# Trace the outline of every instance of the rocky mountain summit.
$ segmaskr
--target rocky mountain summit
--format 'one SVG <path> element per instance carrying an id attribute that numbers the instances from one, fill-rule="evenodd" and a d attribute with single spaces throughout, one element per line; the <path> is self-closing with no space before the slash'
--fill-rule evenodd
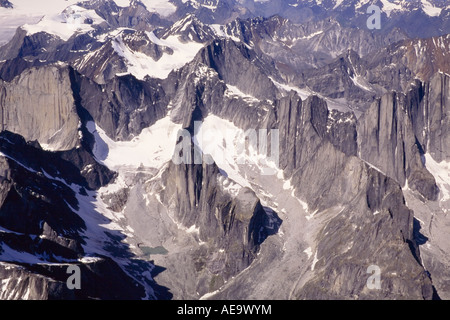
<path id="1" fill-rule="evenodd" d="M 438 1 L 282 1 L 192 0 L 130 1 L 94 0 L 68 3 L 64 10 L 43 16 L 37 23 L 21 25 L 0 50 L 0 299 L 450 299 L 449 245 L 450 167 L 448 113 L 450 109 L 450 32 L 447 7 Z M 370 3 L 382 7 L 383 30 L 370 30 L 364 27 Z M 80 289 L 68 285 L 71 269 L 81 270 Z M 379 270 L 379 286 L 369 283 L 376 274 L 369 270 Z M 398 22 L 404 19 L 417 19 L 414 27 Z M 13 2 L 8 14 L 23 10 Z M 427 28 L 416 28 L 422 22 Z"/>

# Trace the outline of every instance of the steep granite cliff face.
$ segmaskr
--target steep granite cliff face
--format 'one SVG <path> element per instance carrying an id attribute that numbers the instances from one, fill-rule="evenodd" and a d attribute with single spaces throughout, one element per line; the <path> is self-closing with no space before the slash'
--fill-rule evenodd
<path id="1" fill-rule="evenodd" d="M 408 182 L 408 186 L 417 191 L 429 200 L 436 200 L 439 192 L 435 179 L 426 168 L 424 157 L 425 153 L 429 153 L 436 161 L 440 162 L 449 158 L 445 147 L 448 143 L 447 109 L 450 104 L 448 95 L 449 89 L 449 76 L 442 73 L 437 73 L 427 82 L 416 81 L 405 95 L 393 93 L 387 94 L 373 104 L 361 118 L 358 127 L 358 141 L 361 158 L 372 164 L 396 180 L 403 186 Z"/>
<path id="2" fill-rule="evenodd" d="M 306 201 L 309 219 L 317 219 L 322 222 L 314 235 L 316 242 L 314 260 L 311 267 L 315 274 L 301 287 L 293 288 L 295 297 L 327 299 L 341 297 L 354 298 L 397 298 L 406 297 L 431 299 L 433 291 L 431 282 L 417 258 L 418 250 L 413 235 L 413 214 L 405 205 L 400 186 L 396 182 L 349 153 L 345 154 L 339 145 L 334 146 L 327 132 L 328 112 L 325 102 L 313 97 L 303 103 L 301 117 L 296 117 L 300 123 L 297 128 L 290 127 L 299 141 L 295 157 L 299 160 L 294 166 L 291 181 L 297 197 Z M 399 277 L 385 278 L 381 291 L 372 291 L 367 289 L 364 275 L 369 265 L 378 265 L 385 275 L 399 267 L 391 260 L 391 256 L 401 256 L 403 261 L 407 261 L 411 271 Z M 336 125 L 346 126 L 345 122 L 336 119 Z M 284 170 L 284 177 L 289 179 L 288 171 Z M 395 287 L 398 292 L 390 291 L 390 287 Z M 355 136 L 356 126 L 353 122 L 353 131 Z M 347 125 L 352 123 L 351 117 Z"/>
<path id="3" fill-rule="evenodd" d="M 55 66 L 29 69 L 9 82 L 0 81 L 0 101 L 2 130 L 8 130 L 23 135 L 27 141 L 36 140 L 52 149 L 65 150 L 75 147 L 78 141 L 77 129 L 79 121 L 72 92 L 68 68 L 59 68 Z"/>
<path id="4" fill-rule="evenodd" d="M 318 151 L 314 157 L 292 179 L 299 188 L 299 192 L 310 205 L 308 209 L 316 219 L 323 219 L 324 225 L 316 235 L 317 246 L 312 267 L 315 275 L 302 287 L 295 290 L 298 298 L 338 299 L 344 297 L 352 299 L 430 299 L 434 296 L 432 284 L 421 263 L 418 254 L 418 248 L 413 235 L 413 212 L 406 207 L 400 186 L 394 181 L 354 157 L 348 157 L 331 149 L 329 144 L 325 144 Z M 383 283 L 380 290 L 369 290 L 367 286 L 367 270 L 372 265 L 379 267 L 383 276 Z M 403 263 L 407 264 L 407 270 L 403 269 Z M 319 200 L 314 194 L 320 194 Z"/>
<path id="5" fill-rule="evenodd" d="M 414 134 L 412 120 L 408 114 L 407 107 L 415 102 L 408 97 L 394 93 L 384 95 L 380 100 L 373 103 L 369 109 L 363 116 L 359 123 L 358 134 L 358 138 L 361 158 L 372 164 L 388 176 L 393 178 L 404 186 L 408 179 L 408 185 L 419 192 L 426 198 L 430 200 L 435 200 L 437 196 L 438 191 L 434 177 L 427 171 L 421 158 L 423 151 Z"/>
<path id="6" fill-rule="evenodd" d="M 430 153 L 433 158 L 438 162 L 450 159 L 450 152 L 447 147 L 450 143 L 449 122 L 450 94 L 450 75 L 438 72 L 429 81 L 416 89 L 417 94 L 419 99 L 423 94 L 423 98 L 419 100 L 419 103 L 411 104 L 410 113 L 414 120 L 414 131 L 424 151 Z"/>
<path id="7" fill-rule="evenodd" d="M 219 289 L 221 285 L 229 280 L 250 265 L 257 255 L 261 244 L 269 235 L 275 233 L 281 222 L 275 213 L 264 209 L 254 191 L 248 188 L 242 187 L 230 179 L 214 164 L 185 164 L 177 165 L 171 162 L 162 174 L 162 185 L 161 200 L 166 206 L 171 217 L 186 229 L 196 233 L 201 244 L 192 255 L 195 262 L 196 274 L 194 278 L 197 284 L 196 290 L 202 294 Z"/>

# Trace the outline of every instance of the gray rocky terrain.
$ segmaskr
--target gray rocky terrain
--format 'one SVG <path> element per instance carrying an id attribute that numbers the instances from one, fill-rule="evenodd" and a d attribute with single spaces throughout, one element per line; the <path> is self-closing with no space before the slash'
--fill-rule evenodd
<path id="1" fill-rule="evenodd" d="M 363 28 L 365 1 L 350 1 L 340 4 L 335 1 L 276 1 L 264 2 L 227 0 L 169 1 L 159 12 L 136 0 L 125 8 L 110 0 L 86 1 L 69 10 L 87 17 L 67 39 L 48 29 L 35 32 L 29 26 L 19 27 L 11 40 L 0 49 L 0 299 L 448 299 L 450 295 L 449 251 L 450 167 L 448 111 L 450 104 L 448 8 L 430 0 L 431 9 L 416 0 L 391 12 L 384 7 L 383 17 L 388 23 L 380 33 Z M 67 268 L 76 266 L 82 271 L 81 290 L 67 287 Z M 402 26 L 403 18 L 431 23 L 421 30 Z M 374 265 L 380 270 L 380 288 L 367 285 Z M 66 28 L 68 24 L 50 20 L 48 25 Z M 268 148 L 258 149 L 265 134 Z M 252 144 L 252 130 L 257 133 L 258 145 Z"/>

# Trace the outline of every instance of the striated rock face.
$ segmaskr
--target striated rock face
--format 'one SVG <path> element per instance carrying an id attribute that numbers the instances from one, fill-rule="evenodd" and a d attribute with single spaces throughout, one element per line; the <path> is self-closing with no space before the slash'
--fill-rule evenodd
<path id="1" fill-rule="evenodd" d="M 8 300 L 30 299 L 34 300 L 67 299 L 75 299 L 75 293 L 73 290 L 69 290 L 63 281 L 56 281 L 50 277 L 46 277 L 27 270 L 22 266 L 2 262 L 0 265 L 0 276 L 4 282 L 3 289 L 0 294 L 0 298 L 3 300 Z"/>
<path id="2" fill-rule="evenodd" d="M 114 178 L 115 174 L 108 169 L 97 162 L 89 151 L 87 151 L 84 147 L 80 147 L 66 151 L 51 152 L 46 152 L 42 150 L 38 142 L 26 142 L 24 138 L 16 134 L 6 131 L 0 132 L 0 147 L 3 154 L 17 161 L 29 170 L 38 172 L 44 169 L 46 173 L 52 177 L 56 177 L 64 172 L 65 180 L 69 184 L 73 183 L 89 189 L 95 190 L 107 184 Z M 89 168 L 92 170 L 85 170 Z"/>
<path id="3" fill-rule="evenodd" d="M 328 110 L 325 102 L 317 97 L 313 96 L 302 102 L 298 96 L 292 92 L 289 98 L 285 98 L 280 101 L 278 125 L 274 123 L 274 128 L 279 126 L 279 129 L 289 134 L 282 134 L 281 137 L 280 153 L 289 155 L 281 159 L 280 167 L 284 169 L 285 177 L 289 177 L 297 169 L 302 167 L 308 159 L 312 157 L 321 141 L 327 133 Z"/>
<path id="4" fill-rule="evenodd" d="M 2 130 L 8 130 L 22 135 L 28 140 L 37 140 L 53 149 L 64 150 L 70 149 L 76 146 L 78 138 L 76 133 L 79 122 L 71 89 L 71 85 L 68 68 L 59 68 L 53 65 L 52 67 L 28 69 L 10 82 L 0 81 L 0 94 L 1 122 Z"/>
<path id="5" fill-rule="evenodd" d="M 412 88 L 406 95 L 393 93 L 387 94 L 373 104 L 361 118 L 358 125 L 358 141 L 361 158 L 372 164 L 389 176 L 393 178 L 403 185 L 408 181 L 408 185 L 429 200 L 436 200 L 439 192 L 435 179 L 428 171 L 422 158 L 425 153 L 429 153 L 439 162 L 448 158 L 447 154 L 443 146 L 447 144 L 449 135 L 447 134 L 446 115 L 449 103 L 448 92 L 448 76 L 439 72 L 427 83 L 423 84 L 417 81 Z"/>
<path id="6" fill-rule="evenodd" d="M 290 119 L 282 116 L 285 111 L 280 113 L 280 128 L 290 133 L 291 138 L 287 138 L 286 144 L 290 148 L 282 154 L 295 154 L 296 162 L 288 162 L 284 172 L 285 178 L 290 177 L 292 172 L 291 184 L 295 186 L 297 196 L 305 200 L 308 205 L 308 213 L 326 221 L 315 235 L 317 244 L 313 269 L 315 273 L 311 280 L 307 281 L 302 288 L 295 289 L 296 298 L 333 299 L 341 297 L 354 298 L 399 298 L 407 296 L 416 299 L 432 299 L 433 290 L 431 282 L 417 258 L 418 250 L 413 235 L 413 213 L 405 205 L 401 188 L 396 182 L 355 157 L 356 145 L 345 147 L 335 143 L 337 133 L 331 134 L 335 125 L 337 132 L 352 132 L 343 136 L 356 137 L 356 121 L 351 116 L 346 123 L 345 115 L 334 112 L 329 117 L 325 102 L 316 97 L 311 97 L 301 104 L 295 96 L 290 99 L 294 104 Z M 370 264 L 379 266 L 384 274 L 399 267 L 391 260 L 391 256 L 402 256 L 411 270 L 399 277 L 385 279 L 383 290 L 376 292 L 367 290 L 364 274 Z M 395 287 L 398 292 L 390 291 L 390 287 Z M 298 116 L 294 111 L 296 109 L 301 111 Z M 289 145 L 288 141 L 298 141 Z"/>
<path id="7" fill-rule="evenodd" d="M 296 297 L 303 299 L 340 299 L 344 297 L 350 299 L 431 299 L 433 295 L 432 283 L 422 266 L 418 257 L 418 248 L 413 235 L 413 213 L 405 205 L 400 186 L 393 180 L 353 157 L 347 157 L 343 154 L 333 150 L 329 144 L 324 144 L 313 157 L 293 179 L 310 206 L 308 211 L 316 211 L 315 215 L 323 215 L 322 219 L 326 219 L 326 224 L 316 235 L 317 247 L 313 264 L 314 276 L 302 287 L 297 290 Z M 372 265 L 376 265 L 382 270 L 383 282 L 381 290 L 367 290 L 367 268 Z M 403 270 L 399 277 L 395 270 Z M 336 208 L 334 212 L 328 208 Z"/>
<path id="8" fill-rule="evenodd" d="M 325 102 L 317 97 L 311 97 L 303 102 L 295 93 L 275 104 L 276 108 L 269 117 L 270 128 L 280 128 L 280 151 L 284 156 L 280 160 L 280 168 L 284 168 L 284 177 L 294 189 L 291 195 L 303 200 L 303 208 L 308 215 L 304 226 L 293 237 L 301 237 L 299 233 L 312 234 L 315 251 L 310 270 L 296 279 L 290 288 L 291 298 L 310 299 L 395 299 L 403 298 L 428 299 L 433 298 L 433 286 L 420 261 L 418 247 L 413 232 L 413 213 L 405 204 L 401 188 L 398 183 L 359 159 L 355 156 L 357 148 L 355 139 L 352 144 L 336 143 L 338 137 L 356 137 L 356 118 L 334 111 L 330 113 Z M 229 284 L 214 297 L 219 298 L 241 297 L 238 292 L 242 282 L 252 288 L 244 293 L 253 297 L 259 297 L 258 292 L 275 280 L 261 281 L 260 285 L 249 284 L 251 280 L 240 278 L 238 283 Z M 264 262 L 266 266 L 275 265 L 279 259 L 287 261 L 284 267 L 288 270 L 302 269 L 300 263 L 287 260 L 288 253 L 273 251 L 266 248 Z M 367 290 L 367 268 L 371 265 L 379 266 L 384 276 L 382 290 Z M 409 268 L 399 276 L 396 272 L 405 261 Z M 297 208 L 291 218 L 301 214 L 302 210 Z M 293 239 L 287 239 L 284 245 L 288 247 Z M 392 260 L 393 256 L 400 257 L 401 263 L 397 260 Z M 309 224 L 314 231 L 306 231 Z"/>
<path id="9" fill-rule="evenodd" d="M 437 190 L 434 179 L 428 172 L 424 166 L 421 159 L 420 148 L 416 141 L 413 130 L 413 126 L 406 110 L 407 104 L 405 96 L 392 93 L 384 96 L 378 101 L 374 103 L 360 121 L 358 131 L 361 158 L 374 165 L 387 175 L 398 181 L 401 185 L 405 185 L 407 179 L 411 178 L 410 187 L 418 186 L 425 197 L 431 200 L 436 198 Z"/>
<path id="10" fill-rule="evenodd" d="M 84 252 L 80 245 L 85 243 L 80 234 L 86 227 L 85 222 L 73 211 L 80 206 L 77 199 L 77 193 L 68 185 L 79 185 L 82 193 L 86 193 L 89 189 L 96 189 L 108 183 L 114 176 L 109 170 L 96 163 L 82 152 L 82 148 L 77 149 L 78 158 L 70 152 L 49 153 L 26 142 L 21 136 L 5 131 L 0 134 L 1 174 L 1 182 L 2 186 L 0 200 L 1 205 L 0 214 L 0 225 L 9 230 L 24 235 L 43 235 L 45 239 L 43 242 L 55 242 L 51 244 L 44 244 L 53 246 L 52 250 L 55 255 L 72 259 Z M 42 243 L 41 239 L 34 240 L 26 245 L 39 248 Z M 84 171 L 78 166 L 90 166 L 91 172 Z M 64 179 L 59 177 L 64 174 Z M 36 249 L 39 253 L 42 249 Z M 2 235 L 8 237 L 7 233 Z"/>
<path id="11" fill-rule="evenodd" d="M 231 85 L 239 87 L 245 93 L 260 99 L 274 99 L 276 90 L 274 83 L 268 77 L 267 66 L 257 60 L 256 55 L 254 51 L 248 49 L 245 45 L 229 40 L 215 40 L 212 44 L 208 46 L 199 53 L 204 64 L 214 69 L 218 74 L 220 79 Z M 240 72 L 246 69 L 245 73 Z"/>
<path id="12" fill-rule="evenodd" d="M 218 285 L 222 284 L 249 266 L 256 256 L 262 242 L 280 226 L 281 220 L 272 212 L 266 212 L 252 189 L 241 187 L 221 172 L 216 164 L 184 164 L 178 165 L 171 162 L 162 174 L 162 184 L 165 188 L 161 193 L 161 201 L 167 206 L 170 216 L 188 230 L 196 230 L 199 241 L 204 244 L 192 255 L 195 262 L 196 277 L 199 284 L 197 290 L 204 293 L 218 289 Z M 205 280 L 197 279 L 208 279 L 209 286 L 200 285 Z M 220 249 L 220 255 L 216 254 Z"/>
<path id="13" fill-rule="evenodd" d="M 73 64 L 74 68 L 79 72 L 87 76 L 94 81 L 100 84 L 104 84 L 108 81 L 114 78 L 117 73 L 126 72 L 126 64 L 123 60 L 123 58 L 116 53 L 112 45 L 112 40 L 103 45 L 98 49 L 90 57 L 81 57 L 75 60 Z"/>
<path id="14" fill-rule="evenodd" d="M 242 14 L 246 15 L 248 11 L 240 5 L 240 1 L 232 0 L 198 0 L 197 2 L 181 1 L 177 7 L 176 15 L 178 19 L 182 18 L 188 14 L 194 13 L 202 22 L 210 24 L 214 23 L 221 24 L 225 23 L 235 18 L 239 15 Z"/>
<path id="15" fill-rule="evenodd" d="M 182 19 L 178 21 L 169 28 L 165 30 L 156 30 L 158 36 L 162 39 L 166 39 L 171 36 L 176 36 L 184 43 L 188 42 L 193 41 L 200 43 L 208 43 L 215 39 L 214 32 L 210 26 L 203 24 L 195 15 L 189 14 Z"/>
<path id="16" fill-rule="evenodd" d="M 0 69 L 0 78 L 6 81 L 10 81 L 27 68 L 51 65 L 55 64 L 59 65 L 63 62 L 72 62 L 90 50 L 94 51 L 103 45 L 93 34 L 85 34 L 87 33 L 76 34 L 66 42 L 57 36 L 44 32 L 40 32 L 32 34 L 27 34 L 27 31 L 18 27 L 13 37 L 6 45 L 0 47 L 0 59 L 5 60 Z"/>
<path id="17" fill-rule="evenodd" d="M 411 116 L 414 120 L 414 132 L 424 151 L 430 153 L 437 162 L 450 159 L 450 152 L 447 147 L 450 142 L 449 121 L 450 99 L 450 76 L 443 73 L 438 73 L 433 76 L 429 82 L 421 86 L 420 85 L 413 91 L 418 99 L 423 95 L 422 99 L 418 100 L 419 103 L 411 104 Z"/>

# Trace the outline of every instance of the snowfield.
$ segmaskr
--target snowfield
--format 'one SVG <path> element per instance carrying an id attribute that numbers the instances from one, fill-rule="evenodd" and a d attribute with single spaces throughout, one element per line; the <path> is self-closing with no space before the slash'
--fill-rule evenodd
<path id="1" fill-rule="evenodd" d="M 435 177 L 437 183 L 440 190 L 440 196 L 442 202 L 450 200 L 450 162 L 443 161 L 439 163 L 435 161 L 428 152 L 425 156 L 425 163 L 426 167 L 431 174 Z"/>
<path id="2" fill-rule="evenodd" d="M 86 1 L 88 0 L 38 0 L 40 1 L 32 0 L 15 0 L 12 1 L 14 8 L 12 9 L 0 8 L 0 45 L 1 45 L 9 41 L 13 36 L 17 28 L 25 24 L 36 24 L 45 16 L 53 17 L 61 13 L 66 8 L 71 5 Z"/>
<path id="3" fill-rule="evenodd" d="M 157 45 L 171 48 L 173 50 L 173 54 L 164 53 L 162 57 L 157 61 L 143 53 L 133 51 L 124 43 L 120 35 L 118 35 L 113 43 L 113 47 L 116 52 L 127 61 L 128 72 L 132 74 L 137 78 L 143 80 L 147 75 L 154 78 L 166 79 L 172 70 L 180 68 L 192 60 L 201 48 L 203 48 L 203 44 L 192 42 L 185 43 L 181 42 L 177 36 L 171 36 L 166 39 L 158 39 L 153 32 L 147 32 L 147 35 L 151 41 Z"/>
<path id="4" fill-rule="evenodd" d="M 91 24 L 84 23 L 87 19 L 91 20 L 93 25 L 97 25 L 105 21 L 99 16 L 98 16 L 94 10 L 88 10 L 76 5 L 68 6 L 61 14 L 48 15 L 44 16 L 37 24 L 25 24 L 22 28 L 27 31 L 28 36 L 39 32 L 44 32 L 55 35 L 66 41 L 73 35 L 78 32 L 87 32 L 93 30 Z"/>
<path id="5" fill-rule="evenodd" d="M 173 123 L 169 116 L 158 121 L 152 126 L 143 130 L 141 134 L 130 141 L 120 142 L 116 142 L 109 138 L 104 131 L 93 122 L 87 122 L 87 129 L 95 136 L 95 145 L 93 149 L 94 154 L 97 160 L 111 169 L 115 170 L 125 166 L 137 168 L 142 165 L 148 167 L 160 169 L 166 163 L 171 160 L 176 143 L 178 132 L 181 128 L 181 125 Z"/>

